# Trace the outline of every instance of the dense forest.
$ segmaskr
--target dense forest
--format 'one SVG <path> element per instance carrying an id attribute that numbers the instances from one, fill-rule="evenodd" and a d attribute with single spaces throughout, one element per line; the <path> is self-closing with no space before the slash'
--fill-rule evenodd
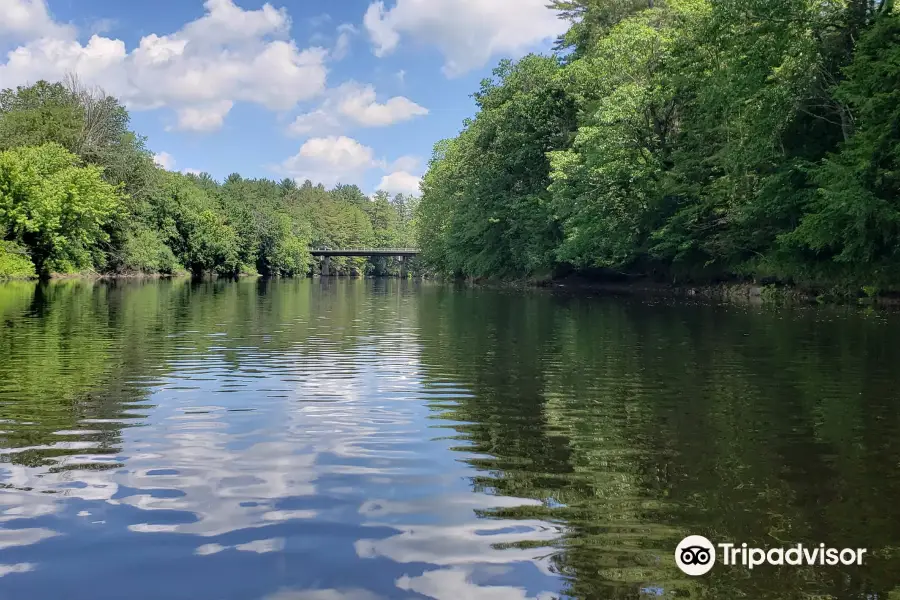
<path id="1" fill-rule="evenodd" d="M 467 277 L 541 277 L 573 271 L 648 276 L 673 282 L 747 280 L 871 290 L 900 288 L 900 12 L 891 0 L 551 0 L 572 25 L 551 56 L 530 55 L 517 62 L 504 61 L 474 95 L 479 110 L 456 138 L 437 143 L 424 183 L 418 219 L 425 261 L 438 272 Z"/>
<path id="2" fill-rule="evenodd" d="M 31 86 L 0 91 L 0 279 L 78 273 L 125 274 L 168 274 L 188 272 L 196 276 L 212 273 L 232 277 L 244 274 L 271 276 L 307 275 L 315 269 L 309 247 L 413 246 L 415 198 L 381 192 L 370 198 L 356 186 L 339 185 L 329 191 L 308 181 L 299 186 L 292 180 L 245 179 L 235 173 L 220 184 L 206 174 L 197 176 L 166 171 L 156 165 L 142 137 L 129 130 L 129 113 L 115 98 L 86 87 L 73 77 L 62 83 L 39 82 Z M 348 274 L 388 274 L 400 271 L 392 260 L 333 259 L 333 272 Z"/>

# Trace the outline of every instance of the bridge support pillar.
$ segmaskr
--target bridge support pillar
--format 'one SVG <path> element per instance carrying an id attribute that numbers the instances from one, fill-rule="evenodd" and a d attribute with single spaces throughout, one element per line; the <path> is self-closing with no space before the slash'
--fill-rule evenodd
<path id="1" fill-rule="evenodd" d="M 408 278 L 408 261 L 406 257 L 402 256 L 398 256 L 398 260 L 400 265 L 400 278 L 404 280 Z"/>
<path id="2" fill-rule="evenodd" d="M 330 256 L 324 256 L 322 260 L 321 267 L 321 277 L 329 277 L 330 275 L 331 260 Z"/>

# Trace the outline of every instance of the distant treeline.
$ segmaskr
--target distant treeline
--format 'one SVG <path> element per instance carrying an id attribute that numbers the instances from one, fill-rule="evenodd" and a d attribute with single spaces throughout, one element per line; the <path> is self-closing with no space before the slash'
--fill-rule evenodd
<path id="1" fill-rule="evenodd" d="M 423 185 L 418 234 L 427 264 L 441 273 L 473 277 L 530 277 L 567 269 L 616 271 L 674 280 L 766 279 L 801 285 L 900 288 L 900 12 L 891 0 L 552 0 L 572 25 L 553 56 L 529 56 L 516 63 L 503 62 L 475 95 L 479 110 L 458 137 L 438 143 Z"/>
<path id="2" fill-rule="evenodd" d="M 413 246 L 415 198 L 380 192 L 370 199 L 356 186 L 339 185 L 330 191 L 308 181 L 299 186 L 292 180 L 244 179 L 235 173 L 220 184 L 204 173 L 198 176 L 165 171 L 155 164 L 144 138 L 129 130 L 129 113 L 116 99 L 84 86 L 73 77 L 64 83 L 39 82 L 32 86 L 0 91 L 0 278 L 91 272 L 110 274 L 169 274 L 184 271 L 194 274 L 289 276 L 309 274 L 313 268 L 309 247 Z M 368 262 L 363 259 L 341 258 L 331 264 L 339 273 L 384 274 L 398 269 L 389 261 Z"/>

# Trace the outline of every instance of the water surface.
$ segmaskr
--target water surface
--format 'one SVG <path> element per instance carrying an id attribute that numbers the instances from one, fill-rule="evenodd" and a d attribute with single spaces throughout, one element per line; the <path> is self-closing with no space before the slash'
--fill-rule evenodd
<path id="1" fill-rule="evenodd" d="M 0 284 L 0 599 L 175 599 L 368 600 L 399 598 L 510 600 L 565 598 L 900 598 L 900 345 L 900 316 L 842 310 L 771 310 L 572 295 L 461 289 L 394 281 L 169 282 L 90 283 Z M 671 553 L 688 533 L 768 547 L 805 543 L 869 548 L 863 567 L 716 568 L 703 578 L 689 578 L 676 569 Z"/>

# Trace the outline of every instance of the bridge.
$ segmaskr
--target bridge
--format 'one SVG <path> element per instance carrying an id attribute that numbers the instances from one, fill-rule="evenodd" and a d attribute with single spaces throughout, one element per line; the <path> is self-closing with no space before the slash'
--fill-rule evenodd
<path id="1" fill-rule="evenodd" d="M 401 277 L 406 277 L 408 259 L 417 256 L 421 250 L 414 248 L 348 248 L 342 249 L 320 248 L 310 249 L 311 256 L 321 259 L 320 271 L 322 276 L 326 277 L 330 275 L 331 267 L 330 261 L 331 257 L 364 257 L 368 258 L 381 257 L 396 257 L 400 261 Z"/>
<path id="2" fill-rule="evenodd" d="M 354 248 L 342 249 L 318 248 L 310 250 L 311 255 L 317 257 L 413 257 L 419 254 L 421 250 L 414 248 Z"/>

